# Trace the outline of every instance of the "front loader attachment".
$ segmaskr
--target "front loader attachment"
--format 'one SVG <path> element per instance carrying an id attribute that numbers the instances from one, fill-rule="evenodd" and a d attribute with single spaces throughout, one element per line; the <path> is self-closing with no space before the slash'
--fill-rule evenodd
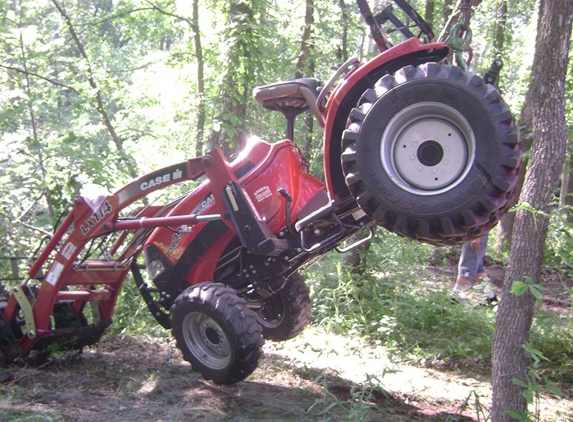
<path id="1" fill-rule="evenodd" d="M 126 277 L 135 265 L 149 235 L 158 227 L 190 227 L 203 221 L 222 220 L 221 214 L 225 209 L 224 203 L 218 206 L 220 213 L 209 215 L 168 215 L 176 202 L 161 206 L 145 206 L 135 211 L 131 210 L 134 203 L 155 191 L 181 182 L 200 179 L 212 165 L 222 169 L 229 166 L 221 152 L 216 150 L 209 155 L 192 159 L 155 171 L 136 180 L 111 195 L 79 196 L 74 203 L 69 214 L 55 232 L 47 245 L 30 267 L 27 280 L 21 285 L 12 289 L 1 304 L 0 325 L 0 342 L 1 362 L 8 363 L 35 350 L 73 349 L 96 343 L 111 322 L 117 298 Z"/>

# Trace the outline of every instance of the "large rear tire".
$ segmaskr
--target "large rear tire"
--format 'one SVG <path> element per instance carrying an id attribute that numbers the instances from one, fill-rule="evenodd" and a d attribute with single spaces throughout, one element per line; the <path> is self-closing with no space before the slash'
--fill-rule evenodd
<path id="1" fill-rule="evenodd" d="M 263 342 L 261 325 L 257 322 L 255 313 L 248 308 L 245 300 L 237 296 L 234 290 L 218 283 L 206 282 L 188 288 L 178 296 L 171 308 L 172 333 L 185 360 L 191 363 L 192 367 L 206 379 L 211 380 L 218 384 L 232 384 L 243 380 L 257 368 Z"/>
<path id="2" fill-rule="evenodd" d="M 454 66 L 427 63 L 418 67 L 408 66 L 380 79 L 375 86 L 364 93 L 357 107 L 352 110 L 343 138 L 342 166 L 347 186 L 361 208 L 380 225 L 400 235 L 438 245 L 451 245 L 466 242 L 490 230 L 506 212 L 514 195 L 521 155 L 519 134 L 511 113 L 497 91 L 477 76 Z"/>

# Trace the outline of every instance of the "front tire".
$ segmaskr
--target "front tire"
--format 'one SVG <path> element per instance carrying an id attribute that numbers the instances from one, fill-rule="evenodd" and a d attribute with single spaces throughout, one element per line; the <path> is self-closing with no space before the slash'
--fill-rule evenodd
<path id="1" fill-rule="evenodd" d="M 257 368 L 263 342 L 261 325 L 257 322 L 255 313 L 248 308 L 245 300 L 237 296 L 234 290 L 219 283 L 206 282 L 188 288 L 178 296 L 171 308 L 172 333 L 185 360 L 191 363 L 192 367 L 206 379 L 211 380 L 218 384 L 232 384 L 243 380 Z"/>
<path id="2" fill-rule="evenodd" d="M 400 235 L 438 245 L 451 245 L 466 242 L 490 230 L 506 212 L 514 195 L 521 154 L 519 134 L 509 109 L 496 90 L 477 76 L 453 66 L 427 63 L 418 67 L 408 66 L 391 75 L 383 76 L 375 86 L 364 93 L 357 107 L 352 110 L 343 138 L 342 166 L 348 188 L 360 207 L 381 226 Z"/>

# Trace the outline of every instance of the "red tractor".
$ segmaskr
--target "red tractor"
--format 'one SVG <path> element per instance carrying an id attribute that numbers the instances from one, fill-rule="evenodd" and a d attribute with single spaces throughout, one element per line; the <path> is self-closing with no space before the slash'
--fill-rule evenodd
<path id="1" fill-rule="evenodd" d="M 28 271 L 29 279 L 5 295 L 0 302 L 0 360 L 5 366 L 17 359 L 56 349 L 73 349 L 96 343 L 111 323 L 117 297 L 128 274 L 132 273 L 143 299 L 159 324 L 171 331 L 185 359 L 207 379 L 226 384 L 241 381 L 257 367 L 264 338 L 279 341 L 297 336 L 309 321 L 311 304 L 306 284 L 299 271 L 333 249 L 347 251 L 370 237 L 376 224 L 402 236 L 439 245 L 464 243 L 490 230 L 505 213 L 514 194 L 521 153 L 519 136 L 512 115 L 495 87 L 461 67 L 447 64 L 450 46 L 436 41 L 427 23 L 403 0 L 393 0 L 422 31 L 418 37 L 402 24 L 389 7 L 374 16 L 365 0 L 356 0 L 379 49 L 379 55 L 366 62 L 351 60 L 343 64 L 325 85 L 312 78 L 297 79 L 256 88 L 253 96 L 267 109 L 279 111 L 286 117 L 288 139 L 270 144 L 254 137 L 231 163 L 219 150 L 146 174 L 110 195 L 81 194 Z M 297 145 L 292 142 L 294 117 L 309 109 L 323 128 L 324 182 L 310 175 Z M 197 179 L 198 187 L 167 203 L 158 205 L 147 196 L 173 184 Z M 394 24 L 406 40 L 392 47 L 382 31 L 384 23 Z"/>

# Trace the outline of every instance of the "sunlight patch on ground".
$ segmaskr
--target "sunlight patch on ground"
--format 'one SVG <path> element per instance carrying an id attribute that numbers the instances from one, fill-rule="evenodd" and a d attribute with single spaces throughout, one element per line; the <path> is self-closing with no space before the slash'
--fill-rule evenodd
<path id="1" fill-rule="evenodd" d="M 374 380 L 380 383 L 380 387 L 391 394 L 402 397 L 406 403 L 428 402 L 443 403 L 444 409 L 453 410 L 467 399 L 471 410 L 476 401 L 487 409 L 491 407 L 491 385 L 488 380 L 465 376 L 461 373 L 451 373 L 394 362 L 384 348 L 370 345 L 361 339 L 321 332 L 315 328 L 308 328 L 296 338 L 282 343 L 266 342 L 264 349 L 266 354 L 279 356 L 291 360 L 296 367 L 305 367 L 333 372 L 338 376 L 358 384 L 369 384 Z M 545 397 L 540 402 L 541 413 L 553 421 L 573 421 L 573 402 Z"/>
<path id="2" fill-rule="evenodd" d="M 303 365 L 333 370 L 342 377 L 357 383 L 362 383 L 373 377 L 377 378 L 381 382 L 384 389 L 389 392 L 428 397 L 433 399 L 442 398 L 446 395 L 456 400 L 463 400 L 473 391 L 479 391 L 479 395 L 489 395 L 490 388 L 488 383 L 472 379 L 464 378 L 428 369 L 415 367 L 393 362 L 384 348 L 370 345 L 358 338 L 351 338 L 334 334 L 321 332 L 317 329 L 309 328 L 300 336 L 288 342 L 280 344 L 267 343 L 265 352 L 279 354 L 293 360 L 299 365 Z"/>

